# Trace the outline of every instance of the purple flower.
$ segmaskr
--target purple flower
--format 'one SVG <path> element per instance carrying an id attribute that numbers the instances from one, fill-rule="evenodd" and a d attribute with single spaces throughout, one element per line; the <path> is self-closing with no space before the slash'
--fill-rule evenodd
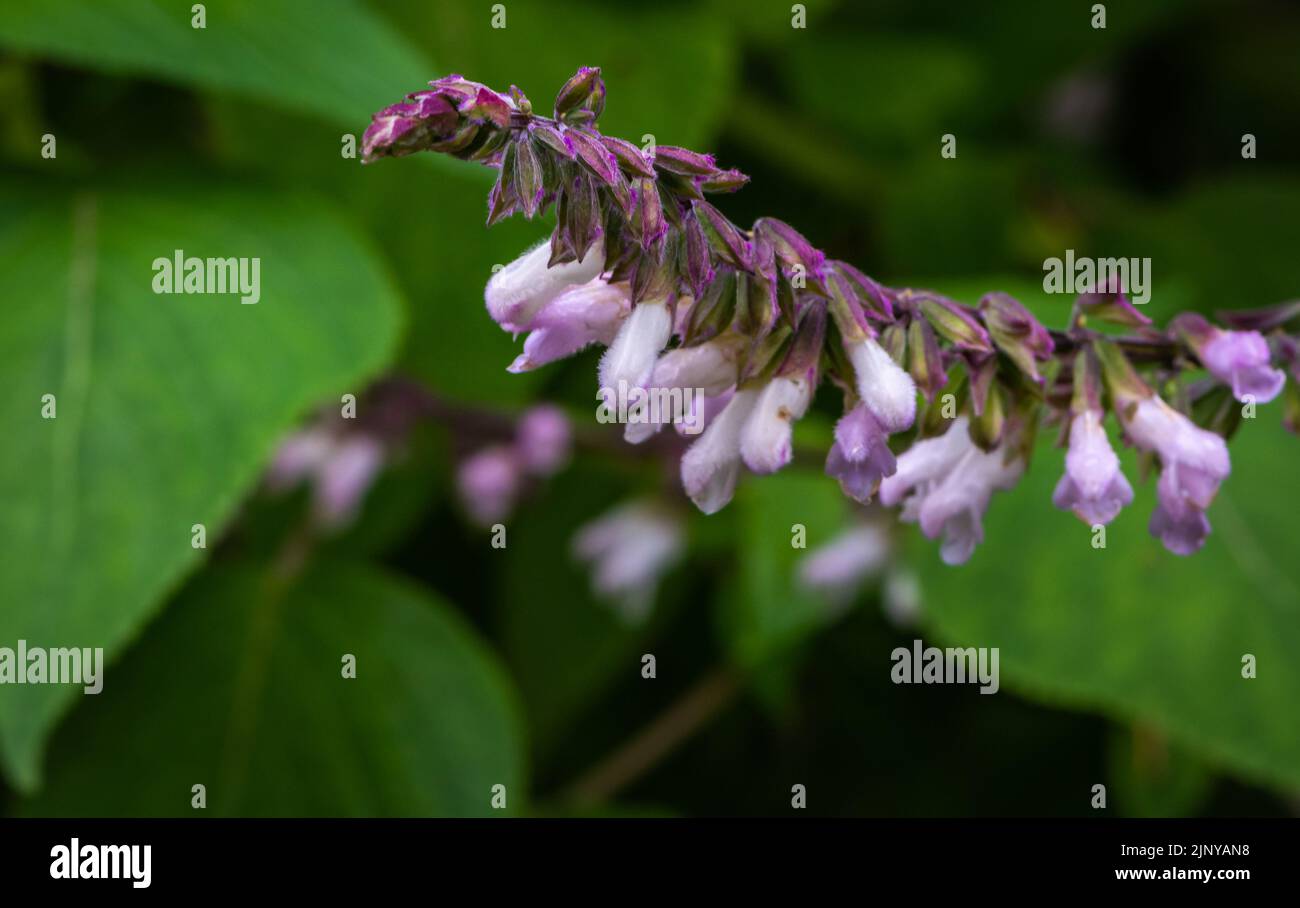
<path id="1" fill-rule="evenodd" d="M 532 320 L 532 330 L 526 339 L 523 351 L 507 369 L 513 373 L 521 373 L 572 355 L 594 343 L 610 344 L 632 307 L 627 283 L 609 284 L 598 277 L 586 283 L 567 289 L 537 313 Z"/>
<path id="2" fill-rule="evenodd" d="M 1188 486 L 1179 464 L 1175 463 L 1164 468 L 1157 484 L 1158 503 L 1151 516 L 1148 529 L 1152 536 L 1159 538 L 1169 551 L 1184 556 L 1192 554 L 1201 548 L 1211 529 L 1202 505 L 1198 505 L 1193 496 L 1205 494 L 1204 477 L 1192 479 Z"/>
<path id="3" fill-rule="evenodd" d="M 366 494 L 384 463 L 384 447 L 378 440 L 366 435 L 354 435 L 341 441 L 332 453 L 318 468 L 314 499 L 315 511 L 324 527 L 342 527 L 352 522 Z"/>
<path id="4" fill-rule="evenodd" d="M 916 409 L 916 385 L 911 376 L 901 368 L 876 340 L 869 337 L 859 342 L 848 344 L 847 351 L 854 368 L 857 392 L 882 429 L 889 434 L 906 430 L 914 423 Z"/>
<path id="5" fill-rule="evenodd" d="M 540 405 L 532 408 L 523 415 L 517 428 L 516 446 L 519 458 L 525 469 L 537 476 L 549 476 L 561 469 L 569 461 L 572 445 L 572 432 L 568 419 L 558 407 L 551 405 Z"/>
<path id="6" fill-rule="evenodd" d="M 827 457 L 826 474 L 838 480 L 844 493 L 860 503 L 868 503 L 879 481 L 895 472 L 896 460 L 887 443 L 887 435 L 864 403 L 859 403 L 839 420 L 835 429 L 835 440 Z"/>
<path id="7" fill-rule="evenodd" d="M 649 611 L 659 581 L 665 572 L 678 561 L 684 549 L 684 534 L 681 522 L 676 516 L 650 502 L 634 502 L 618 507 L 580 528 L 573 538 L 572 547 L 575 556 L 590 565 L 592 572 L 592 586 L 597 595 L 614 600 L 625 618 L 633 623 L 643 620 Z"/>
<path id="8" fill-rule="evenodd" d="M 1203 512 L 1211 503 L 1221 482 L 1230 473 L 1230 462 L 1226 444 L 1221 436 L 1200 428 L 1157 396 L 1153 395 L 1137 400 L 1125 426 L 1128 436 L 1139 448 L 1157 453 L 1161 462 L 1162 473 L 1157 487 L 1159 502 L 1148 529 L 1172 552 L 1186 555 L 1199 548 L 1209 530 L 1209 524 Z"/>
<path id="9" fill-rule="evenodd" d="M 495 446 L 478 451 L 461 463 L 457 476 L 457 486 L 460 497 L 470 517 L 480 525 L 489 526 L 506 518 L 513 508 L 520 489 L 522 476 L 521 464 L 515 451 L 510 446 Z"/>
<path id="10" fill-rule="evenodd" d="M 1233 396 L 1241 402 L 1249 398 L 1261 403 L 1271 401 L 1280 393 L 1285 383 L 1285 373 L 1279 369 L 1272 368 L 1268 343 L 1262 335 L 1255 331 L 1238 331 L 1216 330 L 1213 336 L 1200 348 L 1199 355 L 1208 371 L 1232 389 Z"/>
<path id="11" fill-rule="evenodd" d="M 543 242 L 525 253 L 493 275 L 486 286 L 485 301 L 490 316 L 506 330 L 518 332 L 532 328 L 534 319 L 544 308 L 572 286 L 585 284 L 599 276 L 604 268 L 604 246 L 596 246 L 583 262 L 572 262 L 548 266 L 552 253 L 549 242 Z"/>
<path id="12" fill-rule="evenodd" d="M 318 468 L 334 450 L 335 442 L 332 433 L 320 428 L 309 428 L 291 435 L 279 445 L 266 475 L 266 482 L 269 489 L 275 492 L 287 491 L 315 474 Z"/>
<path id="13" fill-rule="evenodd" d="M 881 482 L 880 503 L 887 505 L 903 502 L 901 520 L 919 523 L 923 534 L 932 539 L 942 536 L 941 559 L 949 565 L 961 564 L 969 559 L 975 547 L 983 538 L 982 517 L 995 490 L 1005 490 L 1013 487 L 1023 471 L 1023 461 L 1000 448 L 990 452 L 981 451 L 970 439 L 968 421 L 965 416 L 956 418 L 944 436 L 919 441 L 899 457 L 897 473 Z"/>
<path id="14" fill-rule="evenodd" d="M 1103 412 L 1086 408 L 1074 416 L 1071 423 L 1066 469 L 1054 491 L 1053 502 L 1058 508 L 1071 510 L 1082 520 L 1090 525 L 1107 524 L 1116 517 L 1121 509 L 1133 501 L 1133 489 L 1120 469 L 1118 457 L 1110 445 L 1102 420 Z"/>
<path id="15" fill-rule="evenodd" d="M 292 435 L 281 444 L 267 474 L 267 485 L 273 491 L 285 491 L 305 481 L 311 484 L 314 519 L 320 527 L 329 530 L 342 529 L 354 520 L 364 498 L 384 464 L 386 451 L 381 440 L 365 433 L 343 434 L 315 426 Z"/>
<path id="16" fill-rule="evenodd" d="M 864 583 L 881 569 L 888 559 L 890 550 L 888 533 L 877 523 L 861 523 L 839 534 L 829 542 L 809 552 L 799 561 L 797 569 L 800 583 L 807 588 L 823 592 L 842 604 L 850 599 Z"/>

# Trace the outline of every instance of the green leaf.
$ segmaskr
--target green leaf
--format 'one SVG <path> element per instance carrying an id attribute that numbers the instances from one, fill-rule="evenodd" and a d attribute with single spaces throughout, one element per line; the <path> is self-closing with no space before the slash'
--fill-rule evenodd
<path id="1" fill-rule="evenodd" d="M 1276 425 L 1277 407 L 1264 407 L 1230 444 L 1234 470 L 1208 513 L 1215 529 L 1203 550 L 1185 559 L 1168 553 L 1146 531 L 1154 500 L 1154 481 L 1139 484 L 1131 450 L 1121 455 L 1125 470 L 1136 486 L 1136 501 L 1108 526 L 1105 549 L 1093 549 L 1091 528 L 1051 505 L 1051 492 L 1062 471 L 1063 452 L 1043 446 L 1017 489 L 995 496 L 985 522 L 985 540 L 967 565 L 952 569 L 939 563 L 935 544 L 922 539 L 923 609 L 943 637 L 961 645 L 998 646 L 1006 686 L 1050 702 L 1096 709 L 1125 720 L 1140 720 L 1206 757 L 1252 779 L 1292 788 L 1300 783 L 1300 727 L 1292 720 L 1300 689 L 1300 561 L 1293 557 L 1297 510 L 1294 465 L 1300 444 Z M 1258 678 L 1242 678 L 1242 659 L 1248 653 L 1258 658 Z"/>
<path id="2" fill-rule="evenodd" d="M 191 4 L 148 0 L 49 0 L 34 4 L 0 5 L 0 47 L 124 74 L 156 76 L 192 86 L 239 93 L 291 109 L 306 111 L 362 131 L 372 112 L 421 87 L 436 75 L 433 66 L 382 18 L 350 0 L 316 4 L 287 0 L 210 0 L 206 4 L 206 28 L 193 28 Z"/>
<path id="3" fill-rule="evenodd" d="M 452 609 L 414 586 L 364 566 L 331 560 L 291 586 L 245 566 L 215 568 L 199 576 L 121 662 L 109 670 L 101 695 L 85 698 L 52 739 L 48 785 L 43 795 L 22 805 L 23 813 L 37 815 L 391 816 L 396 815 L 476 816 L 520 812 L 524 793 L 522 743 L 512 690 L 499 665 Z M 506 785 L 507 811 L 491 809 L 492 786 Z M 206 786 L 207 810 L 192 809 L 192 785 Z M 355 656 L 355 678 L 344 678 L 344 655 Z"/>
<path id="4" fill-rule="evenodd" d="M 625 483 L 617 480 L 593 461 L 585 461 L 552 480 L 538 499 L 524 503 L 511 521 L 502 574 L 502 588 L 497 615 L 506 655 L 526 703 L 531 735 L 540 757 L 561 743 L 573 720 L 600 698 L 608 685 L 620 678 L 639 678 L 641 645 L 652 632 L 649 627 L 631 625 L 620 617 L 614 604 L 595 598 L 587 568 L 572 555 L 572 536 L 580 526 L 630 496 Z M 652 625 L 662 625 L 668 597 L 659 591 Z"/>
<path id="5" fill-rule="evenodd" d="M 143 194 L 119 190 L 73 194 L 36 185 L 6 194 L 14 201 L 0 212 L 0 293 L 6 304 L 0 318 L 0 422 L 7 440 L 0 453 L 0 534 L 7 542 L 6 567 L 0 574 L 0 641 L 7 645 L 103 647 L 111 659 L 203 553 L 191 545 L 193 525 L 204 525 L 209 548 L 261 470 L 279 437 L 315 402 L 361 391 L 367 378 L 387 362 L 397 342 L 400 300 L 374 256 L 328 208 L 300 196 L 162 187 Z M 72 695 L 67 686 L 0 687 L 0 742 L 5 770 L 21 789 L 39 784 L 41 743 Z M 188 256 L 260 258 L 261 299 L 244 306 L 237 295 L 155 295 L 153 260 L 171 257 L 178 248 Z M 55 395 L 57 417 L 42 419 L 44 395 Z"/>
<path id="6" fill-rule="evenodd" d="M 732 584 L 736 592 L 724 598 L 720 617 L 723 633 L 734 658 L 743 666 L 754 667 L 789 650 L 835 616 L 824 597 L 800 587 L 797 577 L 797 562 L 811 550 L 830 541 L 842 529 L 849 504 L 835 481 L 821 474 L 790 468 L 776 475 L 743 478 L 732 506 L 738 510 L 740 524 L 737 573 Z M 798 526 L 807 548 L 795 548 Z"/>

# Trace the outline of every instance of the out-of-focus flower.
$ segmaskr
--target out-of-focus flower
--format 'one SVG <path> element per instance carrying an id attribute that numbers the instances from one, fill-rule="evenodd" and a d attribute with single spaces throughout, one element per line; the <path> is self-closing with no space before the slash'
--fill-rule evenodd
<path id="1" fill-rule="evenodd" d="M 346 432 L 317 425 L 294 434 L 281 443 L 267 472 L 266 485 L 273 492 L 284 492 L 305 481 L 311 485 L 313 514 L 316 524 L 322 529 L 339 530 L 354 520 L 367 493 L 385 464 L 386 446 L 377 438 L 363 432 Z"/>
<path id="2" fill-rule="evenodd" d="M 460 498 L 471 518 L 480 525 L 489 526 L 505 519 L 512 511 L 521 487 L 522 464 L 517 453 L 511 446 L 497 445 L 477 451 L 461 463 L 457 472 L 457 486 Z"/>
<path id="3" fill-rule="evenodd" d="M 949 565 L 961 564 L 968 560 L 983 537 L 982 519 L 994 491 L 1011 489 L 1023 471 L 1023 462 L 1016 453 L 999 448 L 991 452 L 983 452 L 970 440 L 968 419 L 958 416 L 943 436 L 917 442 L 899 457 L 897 473 L 881 482 L 880 503 L 889 506 L 903 501 L 902 520 L 919 524 L 924 534 L 931 539 L 942 537 L 941 559 Z"/>
<path id="4" fill-rule="evenodd" d="M 538 476 L 548 476 L 558 471 L 568 462 L 572 447 L 572 432 L 568 418 L 559 408 L 552 405 L 539 405 L 528 410 L 520 419 L 517 429 L 516 448 L 521 462 L 526 470 Z"/>
<path id="5" fill-rule="evenodd" d="M 317 513 L 325 526 L 338 527 L 346 525 L 354 519 L 361 503 L 384 463 L 385 449 L 378 440 L 366 435 L 354 435 L 341 441 L 330 456 L 318 468 L 315 489 L 315 504 Z"/>
<path id="6" fill-rule="evenodd" d="M 680 518 L 653 502 L 635 501 L 620 506 L 579 528 L 572 541 L 573 555 L 590 566 L 593 590 L 599 596 L 613 601 L 626 619 L 632 622 L 642 621 L 648 615 L 660 579 L 680 558 L 684 549 L 685 535 Z"/>
<path id="7" fill-rule="evenodd" d="M 457 474 L 457 489 L 466 511 L 474 522 L 486 526 L 503 521 L 510 515 L 530 478 L 547 478 L 568 464 L 572 447 L 572 430 L 568 419 L 559 408 L 551 405 L 538 405 L 526 411 L 517 422 L 514 438 L 510 442 L 491 445 L 475 452 L 461 462 Z"/>
<path id="8" fill-rule="evenodd" d="M 902 628 L 912 628 L 918 624 L 921 615 L 922 603 L 920 583 L 915 572 L 903 565 L 895 565 L 886 573 L 882 593 L 882 605 L 886 616 L 893 625 Z"/>
<path id="9" fill-rule="evenodd" d="M 890 554 L 889 534 L 879 523 L 861 522 L 842 532 L 823 545 L 811 550 L 799 560 L 797 568 L 799 581 L 804 587 L 821 592 L 837 603 L 843 604 L 850 600 L 867 581 L 878 573 L 887 562 Z"/>

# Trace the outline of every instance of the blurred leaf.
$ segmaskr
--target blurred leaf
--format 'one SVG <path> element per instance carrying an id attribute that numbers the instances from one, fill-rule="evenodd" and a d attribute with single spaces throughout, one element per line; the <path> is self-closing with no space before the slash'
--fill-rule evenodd
<path id="1" fill-rule="evenodd" d="M 51 741 L 48 787 L 41 796 L 21 806 L 30 815 L 193 816 L 191 787 L 205 784 L 208 816 L 479 816 L 519 812 L 523 806 L 523 746 L 512 689 L 488 651 L 449 607 L 426 592 L 370 568 L 331 559 L 290 587 L 248 567 L 223 567 L 201 574 L 108 675 L 102 694 L 85 698 Z M 506 785 L 508 811 L 491 809 L 492 785 Z M 356 658 L 356 678 L 341 676 L 345 653 Z M 86 741 L 95 742 L 95 760 L 84 760 Z"/>
<path id="2" fill-rule="evenodd" d="M 1172 746 L 1159 732 L 1140 726 L 1136 728 L 1115 729 L 1109 747 L 1110 807 L 1123 816 L 1170 817 L 1194 815 L 1212 789 L 1214 777 L 1206 763 L 1184 747 Z"/>
<path id="3" fill-rule="evenodd" d="M 922 40 L 904 35 L 877 35 L 854 33 L 819 34 L 812 40 L 792 41 L 783 51 L 780 65 L 801 109 L 870 148 L 907 151 L 914 155 L 917 144 L 927 143 L 938 157 L 939 139 L 966 118 L 974 100 L 982 96 L 980 61 L 959 45 L 935 40 Z M 839 86 L 853 86 L 848 92 L 831 88 Z M 870 77 L 862 78 L 864 62 Z"/>
<path id="4" fill-rule="evenodd" d="M 324 206 L 294 195 L 169 187 L 142 193 L 114 190 L 73 195 L 37 184 L 7 193 L 14 203 L 0 211 L 0 291 L 7 304 L 0 318 L 0 379 L 8 390 L 0 407 L 7 442 L 0 453 L 0 533 L 9 543 L 7 567 L 0 575 L 0 640 L 38 645 L 104 647 L 110 657 L 132 637 L 182 575 L 202 557 L 191 545 L 191 525 L 204 524 L 210 548 L 282 434 L 313 404 L 346 391 L 357 393 L 390 356 L 398 334 L 400 303 L 390 281 L 366 246 Z M 25 790 L 38 784 L 41 743 L 72 694 L 68 687 L 44 685 L 0 688 L 0 736 L 6 772 Z M 261 302 L 242 306 L 237 295 L 155 295 L 151 290 L 154 258 L 171 258 L 178 248 L 190 256 L 260 257 Z M 57 419 L 42 419 L 43 395 L 56 395 Z"/>
<path id="5" fill-rule="evenodd" d="M 598 124 L 604 133 L 642 144 L 642 135 L 653 134 L 658 144 L 680 144 L 708 152 L 737 76 L 738 56 L 733 24 L 703 3 L 615 5 L 581 2 L 557 4 L 548 0 L 515 0 L 506 4 L 506 28 L 492 28 L 492 6 L 464 0 L 429 5 L 418 0 L 382 0 L 381 4 L 409 38 L 423 44 L 446 69 L 503 90 L 514 83 L 527 94 L 535 110 L 550 116 L 556 92 L 581 65 L 600 67 L 607 86 L 607 104 Z"/>
<path id="6" fill-rule="evenodd" d="M 790 468 L 773 476 L 743 477 L 732 506 L 739 511 L 739 527 L 737 576 L 727 585 L 735 590 L 723 600 L 720 619 L 723 634 L 734 658 L 743 666 L 753 668 L 789 650 L 834 616 L 824 598 L 799 586 L 796 565 L 807 552 L 831 540 L 843 526 L 849 503 L 834 480 L 818 473 Z M 794 548 L 795 525 L 802 526 L 807 548 Z"/>
<path id="7" fill-rule="evenodd" d="M 1101 238 L 1105 255 L 1151 257 L 1152 303 L 1145 313 L 1155 318 L 1167 318 L 1177 311 L 1162 294 L 1169 285 L 1189 288 L 1192 305 L 1202 311 L 1263 306 L 1296 297 L 1300 289 L 1300 267 L 1295 256 L 1295 211 L 1300 210 L 1300 180 L 1266 175 L 1250 175 L 1199 186 L 1161 208 L 1107 208 L 1107 225 Z"/>
<path id="8" fill-rule="evenodd" d="M 608 684 L 619 676 L 640 677 L 639 642 L 645 639 L 650 629 L 629 624 L 620 617 L 614 604 L 597 599 L 591 591 L 589 571 L 571 555 L 571 539 L 577 528 L 628 497 L 626 484 L 600 472 L 595 462 L 586 461 L 553 480 L 540 498 L 524 505 L 510 522 L 498 616 L 505 653 L 527 705 L 527 714 L 539 754 L 555 745 L 574 719 L 601 696 Z M 665 599 L 661 592 L 656 604 L 656 622 L 662 623 Z"/>
<path id="9" fill-rule="evenodd" d="M 986 539 L 966 566 L 952 569 L 939 563 L 936 545 L 920 539 L 923 610 L 944 638 L 961 645 L 998 646 L 1006 685 L 1049 702 L 1095 708 L 1124 720 L 1138 720 L 1166 732 L 1172 740 L 1255 779 L 1285 786 L 1300 785 L 1300 727 L 1291 719 L 1300 690 L 1300 562 L 1291 554 L 1297 526 L 1296 440 L 1276 425 L 1277 407 L 1262 407 L 1257 420 L 1237 435 L 1232 444 L 1233 472 L 1209 512 L 1215 530 L 1203 550 L 1187 559 L 1171 555 L 1146 533 L 1154 498 L 1152 481 L 1137 487 L 1137 500 L 1107 527 L 1107 548 L 1093 549 L 1089 527 L 1051 505 L 1051 492 L 1062 471 L 1062 451 L 1041 446 L 1028 474 L 1014 491 L 996 496 L 985 521 Z M 1258 678 L 1242 679 L 1242 657 L 1247 653 L 1258 657 Z M 1126 473 L 1138 484 L 1132 451 L 1122 455 Z"/>
<path id="10" fill-rule="evenodd" d="M 436 74 L 434 67 L 395 30 L 363 6 L 348 0 L 317 4 L 288 0 L 209 0 L 206 4 L 206 28 L 193 28 L 191 4 L 154 0 L 45 0 L 36 4 L 0 5 L 0 45 L 14 51 L 55 58 L 73 64 L 122 73 L 154 76 L 201 88 L 236 92 L 286 108 L 306 111 L 358 131 L 363 130 L 372 112 L 421 87 Z"/>

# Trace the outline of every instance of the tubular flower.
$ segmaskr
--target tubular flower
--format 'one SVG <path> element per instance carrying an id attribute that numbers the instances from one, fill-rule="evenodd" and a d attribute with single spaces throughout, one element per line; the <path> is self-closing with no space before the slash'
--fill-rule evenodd
<path id="1" fill-rule="evenodd" d="M 734 224 L 713 201 L 744 186 L 749 177 L 690 149 L 659 145 L 652 152 L 599 131 L 607 93 L 599 68 L 582 67 L 561 89 L 548 116 L 515 88 L 504 94 L 453 74 L 376 113 L 362 143 L 365 162 L 429 151 L 485 165 L 498 173 L 488 199 L 488 226 L 518 212 L 528 219 L 554 214 L 550 237 L 492 276 L 484 294 L 489 313 L 507 332 L 530 332 L 509 370 L 521 373 L 600 344 L 598 412 L 618 412 L 628 442 L 646 441 L 668 422 L 694 441 L 680 458 L 682 488 L 701 510 L 711 514 L 731 501 L 742 465 L 757 474 L 773 473 L 793 460 L 792 424 L 810 408 L 823 378 L 848 395 L 824 468 L 854 500 L 903 505 L 902 517 L 941 542 L 945 562 L 965 562 L 983 536 L 982 519 L 994 491 L 1011 487 L 1025 468 L 1039 425 L 1068 425 L 1066 467 L 1052 500 L 1092 524 L 1113 521 L 1134 496 L 1103 429 L 1113 412 L 1131 442 L 1158 455 L 1162 467 L 1151 531 L 1175 552 L 1198 548 L 1210 527 L 1204 512 L 1229 470 L 1224 437 L 1234 429 L 1218 399 L 1225 385 L 1237 399 L 1264 403 L 1284 391 L 1286 365 L 1300 373 L 1297 303 L 1223 316 L 1233 330 L 1218 328 L 1199 315 L 1181 315 L 1161 331 L 1115 287 L 1078 296 L 1068 329 L 1049 331 L 1026 306 L 1003 292 L 986 293 L 972 306 L 924 289 L 886 287 L 847 262 L 830 259 L 794 227 L 762 216 L 747 228 Z M 1190 407 L 1206 428 L 1173 410 L 1151 387 Z M 1300 426 L 1300 397 L 1292 387 L 1285 421 Z M 612 406 L 612 395 L 651 401 L 648 419 L 640 406 Z M 1214 380 L 1187 382 L 1183 371 L 1200 363 Z M 1093 328 L 1107 322 L 1131 334 L 1105 336 Z M 490 489 L 510 486 L 499 467 Z"/>
<path id="2" fill-rule="evenodd" d="M 1122 508 L 1132 502 L 1134 494 L 1131 486 L 1121 471 L 1118 457 L 1112 448 L 1102 423 L 1101 411 L 1087 409 L 1073 417 L 1070 430 L 1069 448 L 1066 458 L 1066 469 L 1055 489 L 1052 502 L 1059 508 L 1071 510 L 1088 525 L 1108 524 L 1116 517 Z"/>

